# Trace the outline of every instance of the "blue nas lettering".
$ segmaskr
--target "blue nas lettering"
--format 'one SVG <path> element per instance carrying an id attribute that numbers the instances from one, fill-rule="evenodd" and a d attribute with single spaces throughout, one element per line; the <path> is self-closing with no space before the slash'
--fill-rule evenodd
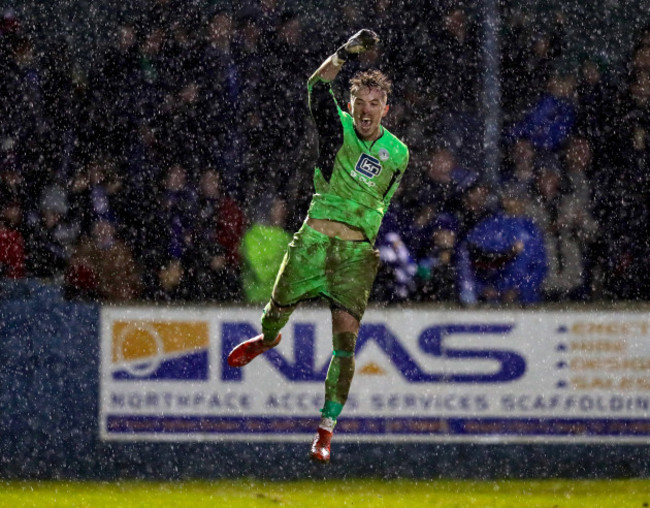
<path id="1" fill-rule="evenodd" d="M 514 326 L 510 324 L 450 324 L 433 326 L 425 329 L 418 338 L 418 345 L 420 353 L 451 361 L 456 360 L 466 362 L 476 360 L 493 360 L 498 366 L 498 370 L 467 372 L 466 368 L 461 372 L 429 372 L 422 369 L 396 336 L 383 324 L 362 324 L 357 342 L 356 352 L 358 356 L 366 345 L 373 342 L 382 350 L 407 381 L 414 383 L 504 383 L 511 382 L 522 377 L 526 370 L 526 359 L 515 351 L 500 349 L 487 349 L 453 348 L 446 345 L 446 340 L 455 335 L 501 336 L 509 334 Z M 325 381 L 329 360 L 322 365 L 316 365 L 315 352 L 315 325 L 308 323 L 295 323 L 294 328 L 294 357 L 291 361 L 274 349 L 267 352 L 262 358 L 271 363 L 276 370 L 289 381 L 309 381 L 320 382 Z M 251 324 L 243 322 L 227 322 L 222 324 L 221 380 L 235 382 L 243 380 L 244 370 L 230 368 L 227 364 L 227 355 L 237 344 L 259 333 Z"/>

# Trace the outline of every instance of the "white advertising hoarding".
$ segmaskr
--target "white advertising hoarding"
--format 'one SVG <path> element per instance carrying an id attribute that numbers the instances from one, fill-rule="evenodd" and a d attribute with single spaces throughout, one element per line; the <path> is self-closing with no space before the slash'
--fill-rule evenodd
<path id="1" fill-rule="evenodd" d="M 414 309 L 367 310 L 356 347 L 356 371 L 350 396 L 337 425 L 337 439 L 392 441 L 549 442 L 646 442 L 650 436 L 650 314 L 637 312 L 449 311 Z M 298 309 L 283 331 L 282 343 L 240 370 L 226 365 L 226 355 L 237 343 L 259 333 L 260 310 L 229 308 L 192 309 L 170 308 L 106 307 L 102 309 L 101 346 L 100 419 L 101 438 L 109 440 L 303 440 L 314 433 L 324 398 L 324 380 L 332 350 L 330 310 L 318 308 Z"/>

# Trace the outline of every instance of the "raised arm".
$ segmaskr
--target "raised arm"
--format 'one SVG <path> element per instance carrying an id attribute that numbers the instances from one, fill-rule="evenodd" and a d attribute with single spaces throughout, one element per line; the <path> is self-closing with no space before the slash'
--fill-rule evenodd
<path id="1" fill-rule="evenodd" d="M 333 54 L 327 58 L 310 78 L 308 83 L 312 84 L 317 80 L 325 82 L 331 82 L 338 74 L 350 54 L 360 54 L 370 49 L 379 42 L 379 38 L 374 31 L 366 29 L 362 29 L 354 35 Z"/>
<path id="2" fill-rule="evenodd" d="M 339 73 L 349 54 L 362 53 L 376 44 L 379 39 L 375 33 L 369 30 L 362 30 L 353 36 L 333 54 L 327 58 L 308 80 L 309 108 L 317 128 L 319 137 L 318 148 L 319 153 L 317 165 L 321 170 L 323 176 L 328 182 L 332 171 L 334 158 L 343 141 L 343 134 L 338 116 L 337 106 L 332 94 L 330 83 Z"/>

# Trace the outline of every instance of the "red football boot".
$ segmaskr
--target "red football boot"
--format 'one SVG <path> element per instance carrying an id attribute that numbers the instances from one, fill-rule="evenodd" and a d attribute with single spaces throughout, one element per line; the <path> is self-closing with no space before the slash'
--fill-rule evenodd
<path id="1" fill-rule="evenodd" d="M 229 367 L 242 367 L 246 365 L 256 357 L 261 354 L 278 345 L 281 340 L 281 334 L 278 335 L 275 341 L 270 344 L 264 344 L 263 339 L 263 333 L 253 338 L 243 342 L 238 345 L 232 350 L 228 356 L 227 360 Z"/>
<path id="2" fill-rule="evenodd" d="M 319 427 L 312 444 L 310 452 L 310 459 L 316 462 L 324 464 L 329 463 L 330 457 L 330 449 L 333 432 Z"/>

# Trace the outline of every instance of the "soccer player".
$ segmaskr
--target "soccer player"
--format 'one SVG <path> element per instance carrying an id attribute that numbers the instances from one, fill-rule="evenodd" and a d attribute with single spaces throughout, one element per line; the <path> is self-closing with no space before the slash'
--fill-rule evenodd
<path id="1" fill-rule="evenodd" d="M 316 462 L 329 463 L 331 439 L 336 422 L 347 399 L 354 372 L 354 351 L 361 320 L 378 267 L 379 256 L 374 244 L 382 219 L 407 167 L 409 155 L 406 145 L 381 125 L 389 109 L 387 103 L 391 88 L 390 80 L 378 70 L 361 71 L 350 80 L 350 99 L 347 112 L 342 109 L 334 96 L 331 85 L 350 54 L 359 54 L 373 47 L 379 40 L 374 32 L 364 29 L 354 35 L 332 55 L 326 59 L 308 81 L 309 105 L 319 131 L 319 158 L 314 173 L 315 191 L 305 221 L 289 245 L 275 282 L 271 299 L 264 309 L 261 320 L 263 333 L 236 346 L 229 355 L 228 362 L 231 367 L 242 367 L 262 353 L 276 346 L 281 340 L 280 332 L 299 302 L 321 296 L 330 302 L 332 321 L 333 351 L 325 382 L 325 400 L 317 433 L 311 446 L 310 457 Z"/>

